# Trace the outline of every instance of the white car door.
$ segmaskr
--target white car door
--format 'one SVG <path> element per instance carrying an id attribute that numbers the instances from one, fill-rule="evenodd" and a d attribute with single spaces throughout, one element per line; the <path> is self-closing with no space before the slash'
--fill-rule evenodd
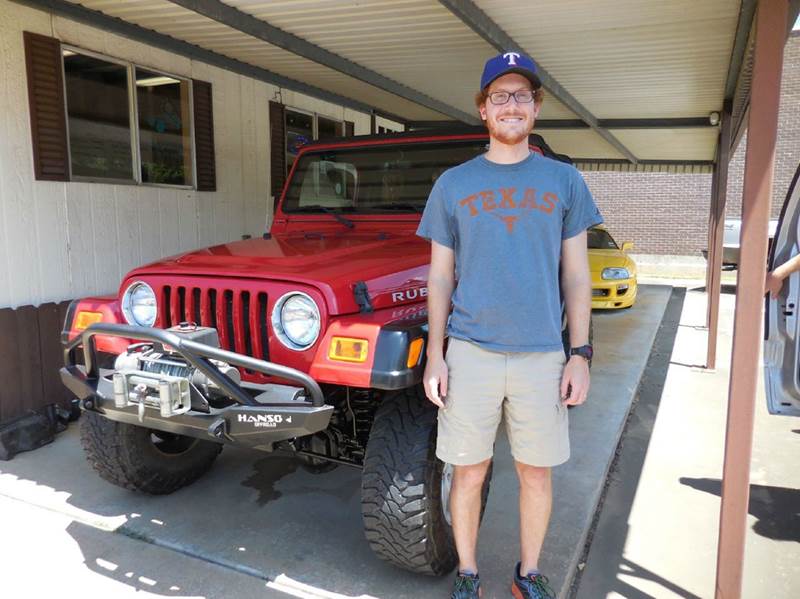
<path id="1" fill-rule="evenodd" d="M 800 272 L 794 272 L 785 280 L 778 298 L 774 300 L 767 296 L 765 316 L 765 334 L 764 353 L 765 381 L 768 409 L 771 414 L 778 414 L 800 416 L 800 327 Z M 783 263 L 800 252 L 800 185 L 800 165 L 790 185 L 770 254 L 769 265 L 770 270 Z"/>

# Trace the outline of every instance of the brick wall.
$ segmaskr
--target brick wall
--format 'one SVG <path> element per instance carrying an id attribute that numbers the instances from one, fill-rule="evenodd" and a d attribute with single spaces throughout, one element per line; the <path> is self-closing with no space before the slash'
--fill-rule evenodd
<path id="1" fill-rule="evenodd" d="M 705 245 L 711 190 L 711 175 L 705 174 L 587 172 L 583 174 L 610 231 L 618 242 L 634 241 L 634 253 L 653 254 L 696 255 Z"/>
<path id="2" fill-rule="evenodd" d="M 800 31 L 794 31 L 789 39 L 784 52 L 784 63 L 778 126 L 778 134 L 775 161 L 775 175 L 773 181 L 773 200 L 771 210 L 772 218 L 778 218 L 790 184 L 800 161 Z M 745 132 L 730 164 L 726 215 L 737 219 L 741 214 L 744 162 L 747 139 Z"/>
<path id="3" fill-rule="evenodd" d="M 584 172 L 583 175 L 605 219 L 607 225 L 618 242 L 634 241 L 634 253 L 684 255 L 699 256 L 706 245 L 711 188 L 711 174 L 698 174 Z M 785 49 L 775 173 L 773 188 L 772 218 L 778 217 L 790 183 L 800 160 L 800 32 L 793 32 Z M 726 217 L 740 218 L 746 133 L 730 163 Z"/>

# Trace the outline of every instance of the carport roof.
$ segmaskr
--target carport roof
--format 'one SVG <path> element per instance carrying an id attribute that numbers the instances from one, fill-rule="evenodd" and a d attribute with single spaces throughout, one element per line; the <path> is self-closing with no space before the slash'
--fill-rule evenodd
<path id="1" fill-rule="evenodd" d="M 708 119 L 712 112 L 722 113 L 725 100 L 732 104 L 734 131 L 741 131 L 749 96 L 753 20 L 757 0 L 567 0 L 540 0 L 534 3 L 511 0 L 342 0 L 322 2 L 315 0 L 254 1 L 243 0 L 21 0 L 29 4 L 295 90 L 397 120 L 411 127 L 452 122 L 478 123 L 473 102 L 484 60 L 500 51 L 521 50 L 534 57 L 542 69 L 546 96 L 537 129 L 557 151 L 574 157 L 585 168 L 653 170 L 709 170 L 717 152 L 718 132 Z M 790 22 L 794 22 L 799 2 L 791 0 Z"/>

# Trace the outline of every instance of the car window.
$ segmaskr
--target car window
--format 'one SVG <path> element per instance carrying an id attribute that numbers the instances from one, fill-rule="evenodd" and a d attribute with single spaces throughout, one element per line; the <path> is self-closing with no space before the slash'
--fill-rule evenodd
<path id="1" fill-rule="evenodd" d="M 307 153 L 300 159 L 289 186 L 283 206 L 284 212 L 311 212 L 317 209 L 321 212 L 332 209 L 356 213 L 421 213 L 434 183 L 441 173 L 486 151 L 486 142 L 482 140 L 472 140 L 465 142 L 398 144 L 384 147 L 376 146 L 365 148 L 333 150 Z"/>
<path id="2" fill-rule="evenodd" d="M 357 174 L 354 166 L 350 163 L 322 160 L 312 162 L 301 172 L 298 204 L 300 208 L 308 206 L 321 206 L 334 208 L 341 207 L 350 208 L 354 205 L 357 181 Z"/>
<path id="3" fill-rule="evenodd" d="M 588 249 L 618 249 L 618 246 L 608 232 L 602 229 L 590 228 L 587 233 L 587 239 Z"/>

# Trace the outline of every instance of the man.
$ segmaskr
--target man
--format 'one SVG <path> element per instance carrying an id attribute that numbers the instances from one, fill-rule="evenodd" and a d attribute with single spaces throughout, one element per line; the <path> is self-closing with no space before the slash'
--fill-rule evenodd
<path id="1" fill-rule="evenodd" d="M 567 406 L 583 404 L 588 394 L 591 348 L 588 344 L 591 292 L 585 229 L 603 221 L 587 188 L 576 168 L 529 151 L 528 138 L 541 108 L 543 92 L 534 61 L 520 53 L 508 52 L 488 60 L 475 103 L 490 133 L 489 151 L 440 175 L 432 189 L 417 234 L 431 241 L 432 250 L 428 289 L 429 331 L 424 385 L 428 399 L 439 407 L 437 457 L 455 466 L 449 503 L 459 566 L 452 599 L 468 599 L 481 596 L 476 553 L 483 483 L 492 455 L 496 430 L 503 414 L 520 483 L 520 531 L 521 557 L 512 579 L 512 594 L 519 599 L 555 597 L 546 578 L 538 571 L 538 561 L 551 511 L 551 468 L 569 458 Z M 570 331 L 571 357 L 566 361 L 561 340 L 559 265 L 561 288 L 565 298 Z M 450 339 L 444 356 L 445 332 Z"/>

